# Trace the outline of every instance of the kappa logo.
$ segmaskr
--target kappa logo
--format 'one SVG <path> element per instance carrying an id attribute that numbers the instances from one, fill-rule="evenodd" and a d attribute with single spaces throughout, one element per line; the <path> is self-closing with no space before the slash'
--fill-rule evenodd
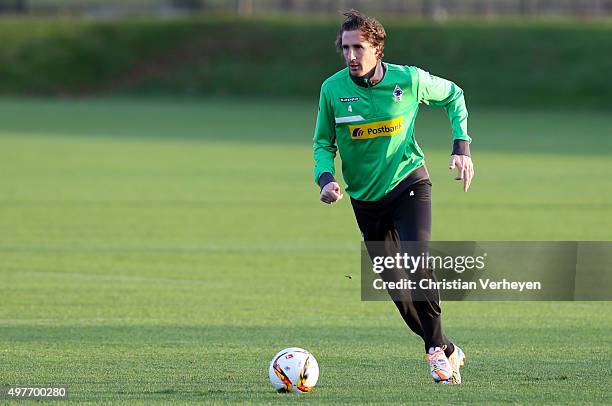
<path id="1" fill-rule="evenodd" d="M 369 139 L 384 136 L 392 136 L 401 132 L 403 128 L 403 115 L 401 117 L 389 120 L 375 122 L 353 126 L 349 126 L 349 131 L 353 140 Z"/>
<path id="2" fill-rule="evenodd" d="M 339 100 L 344 103 L 347 102 L 353 102 L 358 101 L 361 99 L 358 97 L 340 97 Z"/>

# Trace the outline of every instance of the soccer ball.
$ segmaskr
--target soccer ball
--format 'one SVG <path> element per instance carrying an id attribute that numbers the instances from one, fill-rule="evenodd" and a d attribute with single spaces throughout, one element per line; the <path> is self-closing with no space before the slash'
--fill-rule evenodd
<path id="1" fill-rule="evenodd" d="M 286 393 L 290 392 L 297 393 L 303 393 L 312 391 L 317 383 L 319 376 L 319 366 L 314 356 L 309 352 L 301 348 L 291 347 L 283 350 L 276 354 L 272 360 L 269 367 L 269 378 L 272 385 L 278 393 Z"/>

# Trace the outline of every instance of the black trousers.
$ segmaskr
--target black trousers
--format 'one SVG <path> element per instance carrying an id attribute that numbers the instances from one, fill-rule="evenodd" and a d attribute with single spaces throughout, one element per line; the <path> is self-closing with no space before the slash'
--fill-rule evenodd
<path id="1" fill-rule="evenodd" d="M 378 202 L 367 202 L 351 200 L 356 219 L 371 257 L 382 254 L 367 246 L 369 241 L 387 241 L 387 247 L 392 246 L 394 251 L 402 250 L 401 241 L 429 241 L 431 237 L 431 182 L 426 179 L 411 185 L 398 185 L 399 193 L 395 190 Z M 430 347 L 446 347 L 448 352 L 452 351 L 452 345 L 443 332 L 441 318 L 440 298 L 438 289 L 425 289 L 413 291 L 402 291 L 401 296 L 391 295 L 403 319 L 410 329 L 424 340 L 426 353 Z M 420 268 L 413 277 L 419 278 L 430 270 Z M 394 281 L 395 276 L 384 273 L 380 274 L 385 281 Z M 389 250 L 382 255 L 390 255 Z"/>

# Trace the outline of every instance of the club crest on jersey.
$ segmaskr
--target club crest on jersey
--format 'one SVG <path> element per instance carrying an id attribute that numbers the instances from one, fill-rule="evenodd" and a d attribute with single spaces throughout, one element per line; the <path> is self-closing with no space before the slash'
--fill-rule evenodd
<path id="1" fill-rule="evenodd" d="M 403 95 L 404 94 L 402 89 L 400 88 L 398 84 L 397 83 L 393 91 L 393 96 L 396 102 L 400 102 Z"/>

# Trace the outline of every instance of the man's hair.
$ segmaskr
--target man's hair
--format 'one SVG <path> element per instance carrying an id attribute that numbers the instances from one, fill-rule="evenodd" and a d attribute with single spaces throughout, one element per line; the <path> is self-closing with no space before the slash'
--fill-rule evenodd
<path id="1" fill-rule="evenodd" d="M 352 9 L 342 14 L 346 17 L 345 18 L 338 33 L 335 43 L 336 48 L 338 52 L 342 53 L 342 35 L 344 31 L 352 31 L 359 30 L 365 40 L 374 46 L 379 48 L 380 52 L 379 57 L 382 59 L 386 36 L 385 28 L 375 19 L 365 15 L 354 9 Z"/>

